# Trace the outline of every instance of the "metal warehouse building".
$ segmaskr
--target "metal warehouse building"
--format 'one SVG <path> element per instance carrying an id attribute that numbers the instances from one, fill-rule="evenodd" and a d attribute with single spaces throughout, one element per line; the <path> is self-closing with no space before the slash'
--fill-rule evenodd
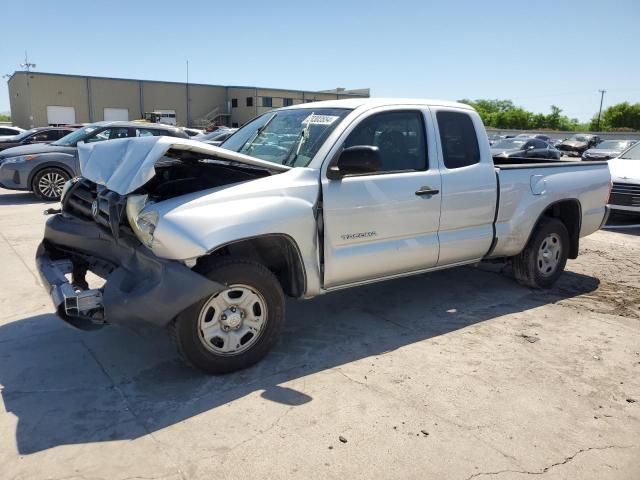
<path id="1" fill-rule="evenodd" d="M 15 71 L 8 81 L 11 115 L 14 124 L 24 128 L 59 124 L 88 123 L 105 120 L 134 120 L 143 118 L 144 112 L 163 112 L 175 117 L 178 125 L 189 126 L 203 126 L 214 123 L 236 126 L 242 125 L 257 115 L 274 108 L 315 101 L 369 96 L 369 89 L 348 90 L 341 88 L 323 91 L 306 91 L 253 87 L 200 84 L 112 78 L 22 71 Z"/>

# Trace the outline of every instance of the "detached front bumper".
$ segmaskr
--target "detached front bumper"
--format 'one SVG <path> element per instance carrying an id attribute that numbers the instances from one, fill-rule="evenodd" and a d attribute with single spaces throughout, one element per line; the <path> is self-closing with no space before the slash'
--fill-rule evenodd
<path id="1" fill-rule="evenodd" d="M 152 252 L 135 240 L 127 237 L 116 240 L 97 224 L 57 213 L 46 222 L 44 239 L 37 251 L 36 261 L 41 280 L 51 297 L 59 317 L 72 326 L 83 329 L 96 329 L 107 323 L 127 324 L 131 326 L 141 323 L 165 326 L 179 313 L 196 302 L 225 288 L 223 284 L 216 283 L 193 271 L 180 262 L 158 258 Z M 100 289 L 88 289 L 84 277 L 87 270 L 92 271 L 107 281 Z M 74 277 L 71 281 L 66 276 L 70 274 Z"/>

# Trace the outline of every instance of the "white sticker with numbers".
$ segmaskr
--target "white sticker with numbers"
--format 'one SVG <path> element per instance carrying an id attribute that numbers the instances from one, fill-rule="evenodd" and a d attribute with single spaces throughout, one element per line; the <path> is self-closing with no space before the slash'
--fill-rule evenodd
<path id="1" fill-rule="evenodd" d="M 312 125 L 330 125 L 336 121 L 340 117 L 336 116 L 324 115 L 311 114 L 302 121 L 303 125 L 311 124 Z"/>

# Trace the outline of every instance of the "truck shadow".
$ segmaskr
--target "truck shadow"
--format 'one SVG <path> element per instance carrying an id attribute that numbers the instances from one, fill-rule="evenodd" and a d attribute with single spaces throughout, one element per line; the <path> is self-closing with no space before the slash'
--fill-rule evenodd
<path id="1" fill-rule="evenodd" d="M 289 301 L 287 325 L 281 342 L 262 362 L 247 370 L 224 376 L 205 376 L 182 365 L 165 335 L 156 331 L 140 335 L 114 327 L 91 333 L 77 332 L 64 326 L 51 315 L 39 315 L 0 326 L 0 381 L 5 409 L 17 418 L 16 443 L 19 454 L 29 454 L 62 445 L 138 438 L 259 391 L 264 400 L 295 407 L 313 401 L 309 394 L 283 385 L 290 381 L 393 350 L 508 314 L 522 311 L 594 291 L 600 283 L 596 278 L 569 272 L 550 291 L 534 291 L 518 285 L 509 278 L 473 268 L 459 268 L 339 292 L 309 301 Z M 519 335 L 521 326 L 514 325 L 514 336 Z"/>

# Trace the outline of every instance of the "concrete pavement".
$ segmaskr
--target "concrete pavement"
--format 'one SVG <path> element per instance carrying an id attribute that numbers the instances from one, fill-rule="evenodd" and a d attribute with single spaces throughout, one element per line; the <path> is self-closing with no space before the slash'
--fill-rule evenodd
<path id="1" fill-rule="evenodd" d="M 583 241 L 580 259 L 568 263 L 568 271 L 555 288 L 544 293 L 521 287 L 505 276 L 478 268 L 461 268 L 344 291 L 306 302 L 289 301 L 286 332 L 276 350 L 255 367 L 230 375 L 209 378 L 180 364 L 164 331 L 135 333 L 112 326 L 96 332 L 76 332 L 51 315 L 51 305 L 36 276 L 33 254 L 42 234 L 44 205 L 29 194 L 0 191 L 0 466 L 2 479 L 43 479 L 382 478 L 523 478 L 536 473 L 548 478 L 640 479 L 640 231 L 599 232 Z"/>

